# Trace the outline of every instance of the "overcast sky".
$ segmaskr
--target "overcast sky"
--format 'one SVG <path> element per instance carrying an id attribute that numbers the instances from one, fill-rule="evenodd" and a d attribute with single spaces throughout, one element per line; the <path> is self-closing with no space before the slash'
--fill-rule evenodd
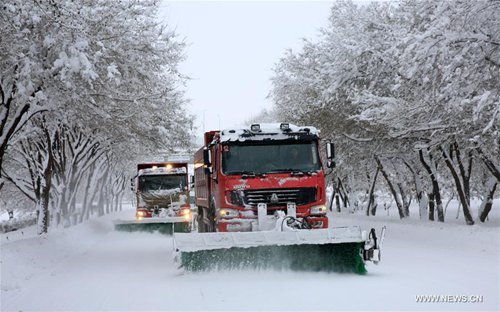
<path id="1" fill-rule="evenodd" d="M 271 87 L 270 79 L 274 65 L 284 54 L 287 49 L 299 50 L 302 38 L 316 39 L 320 28 L 326 25 L 331 1 L 311 2 L 291 2 L 285 1 L 269 2 L 263 1 L 247 2 L 233 1 L 211 2 L 176 2 L 166 1 L 162 4 L 161 15 L 165 20 L 188 45 L 186 51 L 187 60 L 181 65 L 180 70 L 193 79 L 188 82 L 187 97 L 191 100 L 190 109 L 197 117 L 196 123 L 199 137 L 206 130 L 222 129 L 240 125 L 263 109 L 271 107 L 271 101 L 266 99 Z"/>

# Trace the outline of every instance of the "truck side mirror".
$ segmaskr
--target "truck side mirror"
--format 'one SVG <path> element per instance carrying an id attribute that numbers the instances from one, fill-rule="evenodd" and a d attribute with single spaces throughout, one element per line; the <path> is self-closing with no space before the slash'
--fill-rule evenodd
<path id="1" fill-rule="evenodd" d="M 328 168 L 334 168 L 335 166 L 335 160 L 334 162 L 335 156 L 335 148 L 334 143 L 330 142 L 326 144 L 327 164 Z"/>
<path id="2" fill-rule="evenodd" d="M 327 159 L 332 160 L 335 158 L 335 148 L 334 143 L 328 142 L 330 143 L 327 143 L 326 147 Z"/>
<path id="3" fill-rule="evenodd" d="M 212 159 L 211 154 L 211 150 L 208 148 L 207 148 L 203 150 L 204 162 L 205 173 L 207 174 L 211 174 L 211 163 Z"/>

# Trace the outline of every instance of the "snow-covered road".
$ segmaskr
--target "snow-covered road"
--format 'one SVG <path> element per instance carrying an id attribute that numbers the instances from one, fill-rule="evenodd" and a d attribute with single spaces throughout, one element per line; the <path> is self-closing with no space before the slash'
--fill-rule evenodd
<path id="1" fill-rule="evenodd" d="M 131 210 L 93 220 L 65 230 L 55 230 L 44 237 L 33 237 L 31 230 L 2 235 L 1 258 L 1 311 L 35 310 L 60 311 L 105 310 L 377 310 L 499 310 L 499 226 L 443 224 L 409 221 L 404 224 L 393 219 L 356 217 L 349 215 L 336 216 L 335 225 L 359 224 L 365 229 L 371 226 L 379 228 L 386 223 L 388 227 L 382 262 L 379 266 L 367 265 L 368 274 L 364 276 L 350 274 L 260 271 L 239 271 L 183 274 L 176 269 L 172 257 L 172 238 L 158 234 L 114 232 L 110 220 L 130 216 Z M 419 295 L 462 296 L 483 296 L 481 303 L 417 303 L 415 297 Z"/>

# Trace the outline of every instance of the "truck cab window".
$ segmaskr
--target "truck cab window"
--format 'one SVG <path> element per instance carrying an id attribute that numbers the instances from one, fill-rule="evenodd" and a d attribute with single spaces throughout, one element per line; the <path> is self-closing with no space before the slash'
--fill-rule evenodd
<path id="1" fill-rule="evenodd" d="M 139 177 L 139 190 L 143 191 L 153 191 L 174 189 L 179 188 L 180 190 L 184 190 L 186 186 L 186 175 L 145 175 Z"/>
<path id="2" fill-rule="evenodd" d="M 253 173 L 258 174 L 274 172 L 301 171 L 307 172 L 320 170 L 321 166 L 317 152 L 315 142 L 307 142 L 293 143 L 277 142 L 273 144 L 259 142 L 257 143 L 253 142 L 251 143 L 239 143 L 225 146 L 222 151 L 222 169 L 225 174 Z"/>

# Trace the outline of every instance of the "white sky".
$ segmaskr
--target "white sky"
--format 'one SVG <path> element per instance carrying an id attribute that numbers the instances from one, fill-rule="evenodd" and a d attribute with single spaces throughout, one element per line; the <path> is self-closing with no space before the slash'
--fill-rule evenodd
<path id="1" fill-rule="evenodd" d="M 261 1 L 249 2 L 233 1 L 211 2 L 179 2 L 163 1 L 161 11 L 161 15 L 166 21 L 187 44 L 186 52 L 187 60 L 179 67 L 182 73 L 193 78 L 188 82 L 187 97 L 191 100 L 190 109 L 197 117 L 196 124 L 199 137 L 204 131 L 219 129 L 219 122 L 222 129 L 244 124 L 247 119 L 258 114 L 262 109 L 271 107 L 271 101 L 266 98 L 271 88 L 270 80 L 274 66 L 289 48 L 295 51 L 301 47 L 303 38 L 313 39 L 317 37 L 319 28 L 326 26 L 331 1 L 310 2 L 297 2 L 279 1 L 271 2 Z"/>

